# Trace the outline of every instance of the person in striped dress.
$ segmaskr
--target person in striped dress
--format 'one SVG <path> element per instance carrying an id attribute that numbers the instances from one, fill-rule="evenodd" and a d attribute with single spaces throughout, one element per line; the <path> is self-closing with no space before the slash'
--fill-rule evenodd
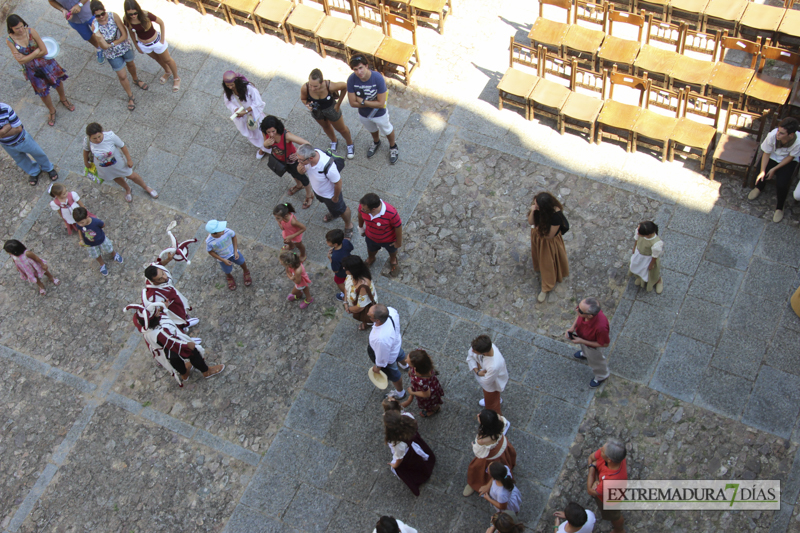
<path id="1" fill-rule="evenodd" d="M 368 252 L 368 257 L 365 263 L 369 266 L 375 262 L 377 253 L 383 248 L 389 253 L 391 269 L 390 275 L 395 276 L 398 271 L 397 249 L 402 246 L 402 221 L 396 209 L 388 203 L 384 201 L 375 193 L 368 193 L 361 198 L 358 213 L 359 232 L 364 235 Z"/>

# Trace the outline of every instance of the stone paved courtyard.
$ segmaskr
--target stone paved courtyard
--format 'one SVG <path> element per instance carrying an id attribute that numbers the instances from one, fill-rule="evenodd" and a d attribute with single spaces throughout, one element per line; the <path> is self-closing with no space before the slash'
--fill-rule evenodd
<path id="1" fill-rule="evenodd" d="M 488 526 L 489 504 L 462 496 L 480 393 L 464 362 L 470 339 L 487 332 L 507 358 L 510 375 L 504 407 L 518 459 L 515 474 L 524 499 L 520 516 L 530 531 L 547 532 L 554 512 L 573 500 L 595 509 L 585 490 L 585 459 L 611 435 L 627 441 L 631 479 L 781 479 L 780 512 L 626 513 L 627 531 L 800 531 L 800 372 L 797 365 L 800 323 L 787 301 L 800 282 L 800 208 L 790 199 L 783 222 L 772 224 L 773 189 L 749 203 L 739 177 L 710 182 L 694 162 L 659 163 L 649 152 L 628 154 L 615 143 L 589 144 L 580 136 L 558 134 L 549 121 L 526 121 L 514 111 L 497 111 L 497 84 L 507 66 L 509 35 L 524 41 L 538 6 L 514 0 L 458 2 L 442 37 L 427 27 L 417 32 L 423 61 L 408 89 L 392 81 L 388 102 L 402 158 L 390 168 L 386 147 L 373 159 L 363 157 L 370 140 L 350 108 L 342 109 L 356 141 L 357 156 L 344 169 L 344 197 L 352 209 L 364 193 L 374 191 L 398 208 L 406 226 L 400 273 L 391 278 L 383 254 L 374 268 L 379 300 L 399 310 L 406 351 L 422 346 L 433 355 L 446 395 L 441 415 L 419 420 L 420 431 L 438 456 L 433 476 L 417 499 L 389 472 L 380 418 L 381 393 L 365 379 L 367 334 L 341 312 L 326 262 L 325 231 L 342 223 L 322 224 L 323 206 L 301 211 L 315 302 L 305 312 L 284 299 L 291 286 L 277 260 L 280 238 L 271 209 L 288 198 L 289 179 L 276 179 L 233 128 L 221 100 L 220 74 L 230 68 L 245 73 L 263 95 L 267 113 L 282 117 L 290 130 L 324 148 L 328 140 L 299 101 L 299 89 L 312 67 L 339 81 L 350 73 L 343 61 L 201 14 L 185 5 L 146 0 L 141 4 L 164 19 L 183 85 L 178 94 L 157 83 L 158 65 L 139 55 L 136 63 L 150 91 L 134 90 L 138 108 L 131 113 L 114 74 L 46 2 L 26 0 L 5 7 L 62 45 L 58 60 L 70 75 L 66 92 L 77 108 L 72 114 L 59 105 L 55 128 L 46 126 L 47 112 L 8 53 L 0 54 L 0 100 L 11 105 L 60 170 L 61 180 L 101 219 L 125 261 L 104 278 L 49 208 L 45 180 L 33 189 L 4 152 L 0 153 L 0 217 L 3 239 L 17 238 L 46 259 L 62 284 L 41 298 L 4 256 L 0 283 L 0 530 L 4 533 L 101 531 L 328 532 L 371 531 L 380 514 L 393 514 L 421 532 L 482 533 Z M 164 229 L 174 219 L 178 238 L 203 237 L 208 218 L 228 219 L 253 271 L 253 286 L 229 292 L 215 263 L 200 246 L 192 246 L 192 264 L 172 268 L 177 283 L 195 308 L 208 360 L 227 364 L 225 374 L 206 382 L 195 373 L 183 389 L 153 363 L 123 307 L 141 294 L 143 268 L 168 242 Z M 572 227 L 565 239 L 572 272 L 541 305 L 536 302 L 540 282 L 531 265 L 527 207 L 540 189 L 559 195 Z M 83 129 L 94 120 L 119 134 L 129 146 L 137 170 L 161 195 L 155 202 L 136 189 L 129 205 L 117 185 L 96 185 L 81 176 Z M 578 300 L 598 296 L 611 322 L 610 381 L 596 392 L 588 387 L 591 373 L 562 339 Z M 626 277 L 634 227 L 642 219 L 655 219 L 668 249 L 663 262 L 664 294 L 642 292 Z M 112 0 L 105 7 L 121 14 L 122 1 Z M 355 237 L 356 254 L 366 254 L 364 242 Z"/>

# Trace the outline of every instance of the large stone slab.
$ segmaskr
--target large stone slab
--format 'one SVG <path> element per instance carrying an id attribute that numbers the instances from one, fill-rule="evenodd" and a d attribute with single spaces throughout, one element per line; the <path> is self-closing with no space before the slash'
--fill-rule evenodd
<path id="1" fill-rule="evenodd" d="M 571 361 L 550 352 L 540 350 L 534 357 L 531 365 L 526 374 L 524 383 L 535 391 L 561 399 L 580 407 L 586 406 L 591 396 L 591 389 L 587 386 L 592 378 L 592 372 L 586 365 Z"/>
<path id="2" fill-rule="evenodd" d="M 685 401 L 691 402 L 701 383 L 702 376 L 701 372 L 710 362 L 714 347 L 673 332 L 649 386 L 655 389 Z"/>
<path id="3" fill-rule="evenodd" d="M 753 381 L 757 377 L 766 348 L 766 340 L 751 334 L 745 330 L 726 329 L 715 351 L 710 365 Z"/>
<path id="4" fill-rule="evenodd" d="M 708 261 L 702 261 L 695 275 L 688 292 L 689 295 L 725 306 L 731 305 L 740 286 L 743 276 L 742 272 Z"/>
<path id="5" fill-rule="evenodd" d="M 769 261 L 756 257 L 752 261 L 742 285 L 742 291 L 778 302 L 785 302 L 791 294 L 792 285 L 797 275 L 797 266 L 792 267 Z"/>
<path id="6" fill-rule="evenodd" d="M 735 211 L 725 210 L 721 215 L 715 231 L 706 251 L 705 259 L 712 262 L 742 270 L 746 270 L 751 256 L 764 230 L 764 221 Z"/>
<path id="7" fill-rule="evenodd" d="M 800 377 L 768 367 L 763 367 L 756 380 L 752 395 L 742 418 L 743 423 L 786 438 L 790 437 L 795 420 L 800 412 Z"/>

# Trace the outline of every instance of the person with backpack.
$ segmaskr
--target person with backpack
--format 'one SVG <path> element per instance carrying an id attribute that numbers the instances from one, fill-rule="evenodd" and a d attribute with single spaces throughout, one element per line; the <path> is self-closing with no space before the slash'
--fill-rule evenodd
<path id="1" fill-rule="evenodd" d="M 78 231 L 73 214 L 73 210 L 77 207 L 85 207 L 76 191 L 69 191 L 62 183 L 55 183 L 50 186 L 48 192 L 53 199 L 49 204 L 52 210 L 61 212 L 59 213 L 66 227 L 68 235 L 71 235 L 73 231 Z M 94 216 L 90 212 L 88 216 Z"/>
<path id="2" fill-rule="evenodd" d="M 397 249 L 402 245 L 402 221 L 396 209 L 391 205 L 383 200 L 376 193 L 368 193 L 360 199 L 358 214 L 358 220 L 359 232 L 364 235 L 368 253 L 366 263 L 369 267 L 375 262 L 377 253 L 384 247 L 390 255 L 391 276 L 395 276 L 398 271 Z"/>
<path id="3" fill-rule="evenodd" d="M 534 270 L 540 272 L 541 282 L 541 291 L 537 298 L 538 303 L 544 303 L 549 292 L 553 290 L 556 283 L 560 282 L 569 275 L 569 265 L 562 235 L 569 231 L 569 224 L 563 213 L 563 206 L 553 195 L 547 192 L 540 192 L 535 196 L 529 209 L 527 217 L 531 232 L 531 251 Z"/>
<path id="4" fill-rule="evenodd" d="M 332 153 L 330 150 L 324 153 L 309 144 L 303 144 L 297 150 L 298 171 L 306 175 L 317 199 L 325 204 L 329 212 L 324 215 L 323 222 L 327 223 L 341 216 L 344 222 L 344 237 L 350 239 L 354 231 L 354 226 L 352 222 L 350 209 L 345 204 L 342 192 L 342 184 L 340 171 L 344 168 L 345 159 Z"/>

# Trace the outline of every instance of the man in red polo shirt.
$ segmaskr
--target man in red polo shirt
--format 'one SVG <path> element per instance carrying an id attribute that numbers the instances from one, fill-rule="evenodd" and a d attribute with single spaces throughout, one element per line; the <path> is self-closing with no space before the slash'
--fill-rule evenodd
<path id="1" fill-rule="evenodd" d="M 388 203 L 381 200 L 377 194 L 367 193 L 360 201 L 358 216 L 359 230 L 365 237 L 368 252 L 367 265 L 371 265 L 375 262 L 377 253 L 381 248 L 385 248 L 390 255 L 391 274 L 396 275 L 398 266 L 397 250 L 402 244 L 402 222 L 396 209 Z"/>
<path id="2" fill-rule="evenodd" d="M 592 388 L 596 388 L 606 380 L 610 374 L 606 357 L 600 349 L 607 347 L 610 343 L 608 320 L 601 310 L 599 302 L 594 298 L 584 298 L 575 309 L 578 315 L 570 328 L 564 336 L 572 342 L 583 346 L 573 356 L 578 359 L 587 360 L 593 372 L 594 376 L 589 385 Z"/>
<path id="3" fill-rule="evenodd" d="M 609 520 L 612 524 L 614 533 L 624 533 L 624 519 L 620 510 L 605 508 L 603 500 L 603 482 L 613 480 L 627 480 L 626 448 L 623 442 L 615 438 L 610 438 L 605 444 L 588 458 L 589 469 L 587 479 L 587 493 L 597 501 L 603 520 Z"/>

